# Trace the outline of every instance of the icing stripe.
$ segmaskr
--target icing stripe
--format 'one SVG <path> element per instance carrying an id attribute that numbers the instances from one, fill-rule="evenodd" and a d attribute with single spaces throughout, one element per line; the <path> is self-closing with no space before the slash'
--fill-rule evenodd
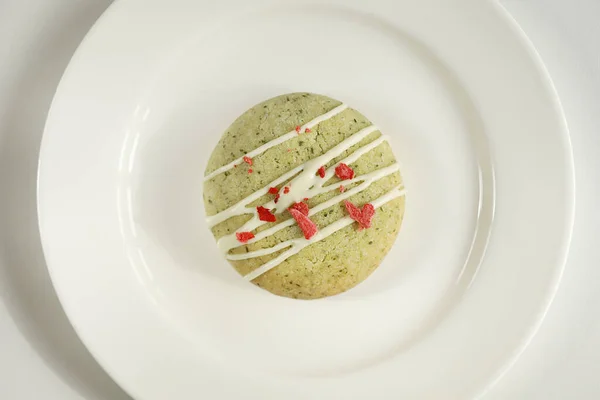
<path id="1" fill-rule="evenodd" d="M 258 190 L 229 208 L 218 213 L 212 216 L 207 217 L 206 221 L 210 228 L 234 216 L 236 216 L 256 212 L 255 208 L 247 208 L 246 206 L 268 193 L 269 188 L 277 186 L 291 178 L 303 170 L 303 166 L 301 165 L 286 173 L 270 183 L 266 186 Z M 266 205 L 266 208 L 273 208 Z"/>
<path id="2" fill-rule="evenodd" d="M 375 148 L 390 138 L 386 135 L 382 135 L 375 140 L 361 147 L 347 157 L 340 161 L 338 164 L 343 163 L 348 165 L 353 163 L 357 160 L 362 156 Z M 325 176 L 320 182 L 321 186 L 335 175 L 335 165 L 327 169 Z"/>
<path id="3" fill-rule="evenodd" d="M 269 188 L 278 186 L 299 173 L 305 169 L 305 163 L 288 172 L 271 182 L 267 185 L 227 209 L 205 219 L 210 228 L 232 217 L 252 213 L 256 214 L 255 208 L 247 208 L 247 205 L 253 202 L 267 193 Z M 344 159 L 339 162 L 341 163 L 350 164 L 354 162 L 362 156 L 389 139 L 387 135 L 381 135 L 379 138 L 361 147 Z M 318 180 L 316 184 L 320 187 L 335 175 L 335 165 L 327 170 L 324 178 Z M 272 202 L 263 205 L 263 207 L 270 209 L 274 207 L 276 203 Z M 239 228 L 246 231 L 251 230 L 244 226 Z M 295 181 L 290 181 L 291 186 L 295 187 Z M 311 197 L 316 194 L 310 194 L 303 197 Z M 346 185 L 353 182 L 347 181 Z M 353 179 L 356 181 L 358 177 Z M 332 190 L 339 186 L 335 186 Z"/>
<path id="4" fill-rule="evenodd" d="M 287 192 L 280 194 L 278 203 L 271 201 L 262 206 L 269 209 L 275 208 L 274 213 L 279 214 L 295 203 L 301 201 L 306 197 L 311 198 L 339 188 L 339 182 L 326 186 L 325 183 L 335 175 L 335 166 L 331 166 L 322 178 L 316 174 L 317 170 L 360 142 L 370 134 L 379 130 L 377 126 L 371 125 L 353 134 L 324 153 L 287 172 L 264 187 L 256 191 L 232 206 L 206 219 L 210 228 L 232 217 L 247 214 L 253 214 L 252 218 L 236 231 L 252 231 L 265 224 L 259 217 L 255 208 L 248 208 L 248 205 L 268 193 L 270 187 L 278 186 L 289 180 L 286 186 Z M 217 244 L 228 260 L 243 260 L 271 254 L 287 249 L 273 259 L 246 275 L 245 279 L 252 280 L 275 267 L 304 248 L 323 239 L 354 222 L 348 215 L 323 228 L 310 239 L 299 238 L 286 241 L 269 248 L 238 254 L 226 254 L 232 249 L 242 247 L 234 234 L 224 236 L 218 240 Z M 328 208 L 353 195 L 367 189 L 372 183 L 399 171 L 398 163 L 391 165 L 342 182 L 346 185 L 362 182 L 360 184 L 324 202 L 309 210 L 309 215 L 313 215 Z M 337 163 L 351 164 L 367 153 L 389 139 L 382 135 L 371 142 L 355 150 L 345 158 Z M 263 153 L 269 149 L 297 136 L 298 131 L 294 130 L 259 147 L 244 156 L 252 158 Z M 289 219 L 258 233 L 247 243 L 254 243 L 296 223 L 293 219 Z M 333 117 L 348 108 L 344 103 L 300 127 L 302 131 Z M 396 198 L 405 195 L 401 185 L 372 202 L 376 208 Z M 209 180 L 243 162 L 243 157 L 241 157 L 205 176 L 204 181 Z"/>
<path id="5" fill-rule="evenodd" d="M 261 249 L 256 251 L 246 253 L 236 254 L 227 255 L 227 259 L 232 260 L 241 260 L 258 257 L 274 253 L 278 251 L 288 247 L 292 245 L 292 240 L 280 243 L 270 248 Z"/>
<path id="6" fill-rule="evenodd" d="M 278 137 L 246 154 L 244 156 L 253 158 L 261 154 L 269 149 L 297 136 L 299 132 L 293 131 Z M 301 126 L 301 133 L 307 128 L 311 128 L 318 124 L 331 118 L 348 108 L 347 104 L 341 104 L 328 112 L 319 116 L 307 123 Z M 226 165 L 219 168 L 204 177 L 204 181 L 207 181 L 222 173 L 231 169 L 237 164 L 241 164 L 243 161 L 243 156 Z"/>
<path id="7" fill-rule="evenodd" d="M 356 182 L 363 181 L 363 183 L 344 192 L 310 209 L 309 216 L 313 215 L 330 207 L 368 188 L 372 183 L 392 174 L 399 171 L 399 165 L 395 163 L 392 165 L 355 178 L 343 182 L 348 185 Z M 249 244 L 256 242 L 269 236 L 285 228 L 295 224 L 295 219 L 289 219 L 256 234 L 254 238 L 246 243 Z M 225 253 L 234 248 L 242 246 L 233 233 L 222 237 L 217 242 L 219 249 Z M 311 189 L 308 193 L 307 197 L 312 197 L 334 190 L 339 189 L 339 182 L 322 188 Z M 265 223 L 259 220 L 257 215 L 241 227 L 236 231 L 252 231 Z"/>
<path id="8" fill-rule="evenodd" d="M 325 153 L 311 160 L 307 161 L 304 165 L 303 171 L 289 184 L 290 190 L 288 195 L 282 196 L 276 206 L 276 214 L 284 211 L 296 202 L 302 201 L 307 190 L 316 185 L 323 182 L 323 179 L 316 175 L 316 171 L 321 167 L 340 155 L 345 151 L 362 140 L 370 134 L 378 130 L 378 126 L 372 125 L 357 132 L 332 148 Z"/>
<path id="9" fill-rule="evenodd" d="M 355 222 L 349 217 L 344 217 L 322 229 L 309 240 L 303 238 L 288 240 L 277 245 L 277 250 L 265 249 L 269 253 L 264 253 L 260 250 L 253 252 L 237 255 L 239 260 L 256 257 L 262 255 L 270 254 L 291 245 L 291 248 L 270 261 L 262 265 L 248 274 L 243 278 L 250 281 L 271 270 L 290 257 L 298 253 L 304 248 L 325 238 L 347 226 Z M 376 208 L 378 208 L 390 201 L 404 195 L 404 191 L 397 187 L 370 203 Z M 247 256 L 242 259 L 241 256 Z"/>

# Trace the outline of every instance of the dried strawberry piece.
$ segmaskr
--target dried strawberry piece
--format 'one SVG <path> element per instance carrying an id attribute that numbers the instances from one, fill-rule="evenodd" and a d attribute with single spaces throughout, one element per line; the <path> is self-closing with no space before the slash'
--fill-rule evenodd
<path id="1" fill-rule="evenodd" d="M 373 205 L 369 203 L 363 206 L 362 210 L 355 205 L 349 201 L 344 201 L 345 206 L 351 218 L 359 223 L 359 229 L 370 228 L 371 226 L 372 219 L 375 214 L 375 209 Z"/>
<path id="2" fill-rule="evenodd" d="M 292 209 L 299 211 L 305 215 L 308 216 L 309 212 L 309 208 L 308 205 L 302 202 L 299 202 L 294 204 L 289 208 Z"/>
<path id="3" fill-rule="evenodd" d="M 254 238 L 256 236 L 251 232 L 236 232 L 236 239 L 242 243 L 246 243 L 250 240 Z"/>
<path id="4" fill-rule="evenodd" d="M 318 169 L 317 174 L 322 178 L 326 177 L 325 176 L 325 168 L 326 167 L 322 166 Z"/>
<path id="5" fill-rule="evenodd" d="M 249 174 L 253 173 L 253 169 L 251 168 L 249 169 L 248 170 L 248 174 Z"/>
<path id="6" fill-rule="evenodd" d="M 362 211 L 362 223 L 365 229 L 366 228 L 370 228 L 371 226 L 372 220 L 375 214 L 375 208 L 372 204 L 368 203 L 363 206 Z"/>
<path id="7" fill-rule="evenodd" d="M 346 188 L 342 185 L 340 185 L 339 188 L 339 190 L 341 193 L 345 192 Z"/>
<path id="8" fill-rule="evenodd" d="M 296 126 L 295 129 L 295 130 L 298 134 L 299 132 L 300 134 L 301 128 L 300 126 Z"/>
<path id="9" fill-rule="evenodd" d="M 362 217 L 362 213 L 360 209 L 352 203 L 351 202 L 346 200 L 347 201 L 344 201 L 345 206 L 349 214 L 352 219 L 357 220 L 361 218 Z"/>
<path id="10" fill-rule="evenodd" d="M 268 189 L 268 193 L 271 194 L 276 195 L 280 192 L 279 191 L 276 187 L 271 187 Z"/>
<path id="11" fill-rule="evenodd" d="M 243 161 L 251 166 L 252 166 L 253 162 L 252 158 L 248 157 L 249 156 L 244 156 L 243 159 Z"/>
<path id="12" fill-rule="evenodd" d="M 303 200 L 304 202 L 305 200 L 305 202 L 309 200 L 308 196 L 307 198 L 306 196 Z"/>
<path id="13" fill-rule="evenodd" d="M 318 231 L 316 224 L 300 211 L 291 207 L 289 210 L 293 217 L 296 221 L 303 232 L 305 239 L 309 239 L 315 235 Z"/>
<path id="14" fill-rule="evenodd" d="M 354 178 L 354 170 L 347 165 L 348 164 L 340 163 L 335 169 L 335 173 L 338 177 L 339 178 L 343 180 L 350 179 Z"/>
<path id="15" fill-rule="evenodd" d="M 274 214 L 272 214 L 270 210 L 264 207 L 258 205 L 257 209 L 259 220 L 267 222 L 275 222 L 276 218 Z"/>
<path id="16" fill-rule="evenodd" d="M 306 128 L 305 131 L 305 133 L 310 133 L 311 131 L 311 129 L 310 128 Z"/>
<path id="17" fill-rule="evenodd" d="M 277 202 L 278 202 L 280 198 L 280 194 L 278 192 L 274 200 L 274 203 L 277 204 Z"/>
<path id="18" fill-rule="evenodd" d="M 290 188 L 286 186 L 287 187 L 284 187 L 283 193 L 286 194 L 288 194 L 290 192 Z"/>

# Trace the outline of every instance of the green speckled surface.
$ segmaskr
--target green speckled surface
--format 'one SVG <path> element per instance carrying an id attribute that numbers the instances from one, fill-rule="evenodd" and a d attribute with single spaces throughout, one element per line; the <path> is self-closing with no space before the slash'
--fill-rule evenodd
<path id="1" fill-rule="evenodd" d="M 404 197 L 391 201 L 377 210 L 370 229 L 359 231 L 355 223 L 309 246 L 271 270 L 255 279 L 253 283 L 275 294 L 292 298 L 313 299 L 334 295 L 346 291 L 362 281 L 374 271 L 393 245 L 400 227 L 404 211 Z M 248 174 L 248 166 L 243 164 L 219 175 L 204 183 L 204 202 L 207 215 L 213 215 L 233 205 L 257 190 L 262 188 L 286 172 L 327 151 L 364 127 L 371 125 L 370 121 L 357 111 L 349 108 L 332 118 L 319 124 L 309 133 L 304 133 L 253 158 L 253 174 Z M 226 131 L 211 155 L 204 175 L 206 175 L 270 141 L 293 130 L 295 126 L 304 124 L 338 106 L 342 103 L 325 96 L 307 93 L 294 93 L 276 97 L 255 106 L 239 117 Z M 384 142 L 351 164 L 358 176 L 392 164 L 396 161 L 389 144 Z M 367 189 L 347 199 L 360 206 L 374 200 L 403 182 L 399 172 L 375 182 Z M 301 229 L 295 224 L 265 239 L 233 249 L 232 253 L 241 253 L 270 247 L 284 241 L 302 236 Z M 342 202 L 310 217 L 321 228 L 348 215 Z M 238 261 L 229 261 L 243 276 L 280 254 L 284 250 L 267 256 Z M 250 214 L 231 218 L 212 228 L 215 238 L 232 233 L 250 218 Z M 381 136 L 377 130 L 325 166 L 331 166 L 355 150 Z M 311 208 L 337 195 L 337 190 L 310 199 L 307 203 Z M 287 211 L 277 215 L 278 222 L 264 224 L 258 231 L 265 229 L 291 217 Z M 265 196 L 251 204 L 255 206 L 268 202 L 273 196 Z M 335 176 L 328 184 L 340 180 Z"/>

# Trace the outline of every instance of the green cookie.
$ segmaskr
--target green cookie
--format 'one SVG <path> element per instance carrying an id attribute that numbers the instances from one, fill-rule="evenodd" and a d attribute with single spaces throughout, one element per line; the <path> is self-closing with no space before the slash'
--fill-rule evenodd
<path id="1" fill-rule="evenodd" d="M 315 241 L 266 272 L 253 279 L 253 283 L 277 295 L 302 299 L 315 299 L 334 295 L 350 289 L 368 277 L 379 265 L 392 246 L 398 233 L 404 213 L 404 196 L 393 199 L 377 208 L 369 229 L 361 229 L 358 222 L 351 223 L 321 240 Z M 207 216 L 213 216 L 226 210 L 259 190 L 273 186 L 280 189 L 288 184 L 272 185 L 282 175 L 327 152 L 364 128 L 371 126 L 371 122 L 356 110 L 348 108 L 308 129 L 303 129 L 289 139 L 253 157 L 250 163 L 244 161 L 204 182 L 204 203 Z M 341 105 L 339 101 L 324 96 L 308 93 L 292 93 L 270 99 L 253 107 L 236 119 L 223 135 L 208 161 L 205 176 L 286 134 Z M 396 161 L 388 141 L 384 141 L 349 164 L 357 177 L 394 165 Z M 236 247 L 228 251 L 229 255 L 242 254 L 270 248 L 291 239 L 304 238 L 303 232 L 296 221 L 267 237 L 247 243 L 236 242 Z M 402 177 L 396 170 L 373 182 L 363 190 L 345 199 L 359 207 L 372 202 L 402 186 Z M 213 226 L 212 231 L 216 239 L 224 237 L 234 238 L 246 222 L 252 219 L 255 208 L 275 200 L 273 194 L 265 194 L 248 204 L 247 214 L 235 215 Z M 362 183 L 343 181 L 334 175 L 324 186 L 335 185 L 336 189 L 310 198 L 305 202 L 311 210 L 322 203 L 346 194 Z M 331 206 L 309 217 L 320 230 L 341 219 L 350 217 L 344 202 L 341 198 Z M 230 262 L 241 275 L 246 275 L 290 249 L 284 248 L 269 254 Z M 381 137 L 381 132 L 375 130 L 326 164 L 325 168 L 334 167 L 355 151 Z M 251 232 L 255 234 L 285 222 L 292 217 L 287 210 L 276 215 L 277 222 L 267 222 Z"/>

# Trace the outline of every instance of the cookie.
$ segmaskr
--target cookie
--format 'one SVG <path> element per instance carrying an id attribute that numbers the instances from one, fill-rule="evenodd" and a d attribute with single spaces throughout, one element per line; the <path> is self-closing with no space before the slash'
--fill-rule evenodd
<path id="1" fill-rule="evenodd" d="M 292 93 L 270 99 L 251 108 L 234 121 L 222 136 L 207 163 L 204 181 L 204 201 L 208 224 L 224 256 L 245 279 L 277 295 L 301 299 L 315 299 L 335 295 L 350 289 L 368 277 L 379 265 L 392 246 L 399 231 L 404 213 L 404 191 L 399 167 L 386 136 L 361 113 L 332 98 L 310 93 Z"/>

